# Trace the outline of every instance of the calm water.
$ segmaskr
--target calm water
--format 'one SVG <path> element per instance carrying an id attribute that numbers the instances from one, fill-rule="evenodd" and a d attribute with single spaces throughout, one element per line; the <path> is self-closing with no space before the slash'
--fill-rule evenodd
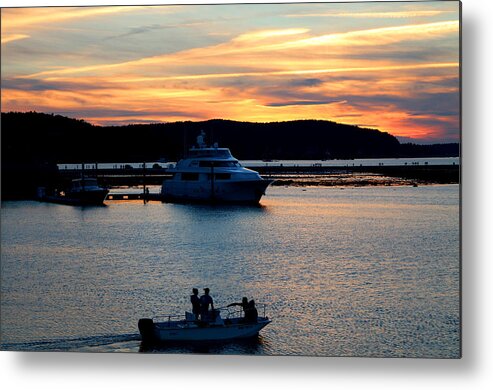
<path id="1" fill-rule="evenodd" d="M 199 206 L 133 202 L 109 202 L 107 207 L 84 208 L 33 202 L 3 202 L 1 212 L 1 349 L 138 352 L 142 350 L 137 328 L 137 319 L 163 313 L 183 312 L 188 308 L 191 287 L 210 287 L 216 306 L 222 306 L 246 295 L 269 305 L 268 314 L 273 320 L 256 341 L 215 346 L 185 346 L 161 347 L 150 352 L 292 355 L 456 358 L 460 353 L 459 291 L 459 187 L 455 185 L 410 187 L 326 188 L 270 187 L 259 208 Z"/>

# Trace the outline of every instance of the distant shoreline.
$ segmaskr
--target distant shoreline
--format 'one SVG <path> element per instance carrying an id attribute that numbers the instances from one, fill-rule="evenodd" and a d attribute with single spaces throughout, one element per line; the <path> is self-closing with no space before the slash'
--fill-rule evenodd
<path id="1" fill-rule="evenodd" d="M 383 165 L 368 167 L 359 166 L 339 167 L 330 167 L 310 166 L 306 167 L 294 166 L 260 166 L 254 168 L 262 177 L 275 180 L 272 186 L 319 187 L 353 187 L 386 186 L 414 186 L 438 184 L 460 184 L 460 164 L 452 165 L 413 165 L 391 166 Z M 152 169 L 132 168 L 134 169 L 85 169 L 85 175 L 98 178 L 99 184 L 110 189 L 121 188 L 143 189 L 143 185 L 150 186 L 161 186 L 163 182 L 171 177 L 166 168 Z M 15 173 L 10 179 L 15 187 L 7 187 L 3 186 L 2 200 L 19 200 L 36 199 L 36 188 L 34 178 Z M 58 185 L 69 182 L 76 177 L 80 177 L 81 170 L 60 170 L 55 175 Z M 20 188 L 26 191 L 14 191 Z M 154 199 L 159 194 L 153 194 Z M 28 191 L 26 183 L 30 186 Z M 11 191 L 5 191 L 6 187 Z"/>

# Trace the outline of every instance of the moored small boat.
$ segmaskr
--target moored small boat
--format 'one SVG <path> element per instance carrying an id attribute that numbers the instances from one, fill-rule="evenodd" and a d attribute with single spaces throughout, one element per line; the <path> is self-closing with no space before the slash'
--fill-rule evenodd
<path id="1" fill-rule="evenodd" d="M 71 187 L 64 191 L 56 191 L 52 194 L 47 194 L 44 188 L 38 188 L 38 197 L 40 201 L 72 205 L 103 205 L 104 201 L 109 193 L 108 189 L 99 186 L 96 178 L 81 178 L 72 180 Z"/>

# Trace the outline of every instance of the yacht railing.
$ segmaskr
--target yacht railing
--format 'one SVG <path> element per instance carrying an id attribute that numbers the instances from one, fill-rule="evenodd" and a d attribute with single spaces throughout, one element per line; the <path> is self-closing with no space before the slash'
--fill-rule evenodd
<path id="1" fill-rule="evenodd" d="M 163 314 L 161 315 L 157 315 L 152 318 L 153 322 L 157 322 L 162 323 L 169 322 L 167 323 L 182 321 L 186 321 L 186 316 L 184 315 L 170 314 Z"/>

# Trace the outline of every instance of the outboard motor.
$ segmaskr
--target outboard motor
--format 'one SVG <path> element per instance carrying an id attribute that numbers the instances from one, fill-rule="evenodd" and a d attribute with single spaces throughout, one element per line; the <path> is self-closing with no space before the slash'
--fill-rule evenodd
<path id="1" fill-rule="evenodd" d="M 149 342 L 154 340 L 154 332 L 155 326 L 152 319 L 146 318 L 142 318 L 144 319 L 139 319 L 138 324 L 139 331 L 142 337 L 142 341 L 145 342 Z"/>

